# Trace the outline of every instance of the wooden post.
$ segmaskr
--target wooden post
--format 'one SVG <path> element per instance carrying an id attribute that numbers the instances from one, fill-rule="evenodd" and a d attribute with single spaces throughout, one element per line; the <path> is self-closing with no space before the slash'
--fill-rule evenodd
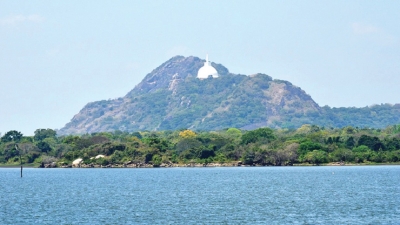
<path id="1" fill-rule="evenodd" d="M 21 173 L 21 179 L 23 176 L 23 172 L 22 159 L 20 154 L 20 159 Z"/>
<path id="2" fill-rule="evenodd" d="M 20 160 L 21 174 L 21 179 L 23 176 L 23 171 L 22 160 L 21 153 L 18 148 L 17 144 L 15 144 L 15 149 L 18 151 Z"/>

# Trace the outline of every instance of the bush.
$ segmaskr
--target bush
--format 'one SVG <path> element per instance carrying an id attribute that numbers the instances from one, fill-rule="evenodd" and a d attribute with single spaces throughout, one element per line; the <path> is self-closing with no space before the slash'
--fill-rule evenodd
<path id="1" fill-rule="evenodd" d="M 359 145 L 361 146 L 358 146 L 352 149 L 353 152 L 367 152 L 371 150 L 370 148 L 364 145 Z"/>
<path id="2" fill-rule="evenodd" d="M 105 166 L 109 164 L 110 164 L 109 160 L 105 158 L 99 158 L 95 160 L 96 164 L 100 165 Z"/>
<path id="3" fill-rule="evenodd" d="M 162 157 L 160 155 L 156 154 L 157 155 L 153 155 L 152 160 L 153 166 L 157 167 L 161 165 L 162 159 Z"/>
<path id="4" fill-rule="evenodd" d="M 255 130 L 249 131 L 243 135 L 242 136 L 242 144 L 246 144 L 253 143 L 260 141 L 267 143 L 275 139 L 275 136 L 273 130 L 269 128 L 260 128 Z"/>
<path id="5" fill-rule="evenodd" d="M 315 151 L 309 152 L 304 156 L 304 161 L 309 163 L 318 165 L 322 163 L 326 163 L 328 161 L 327 154 L 326 152 L 318 150 L 313 150 Z"/>

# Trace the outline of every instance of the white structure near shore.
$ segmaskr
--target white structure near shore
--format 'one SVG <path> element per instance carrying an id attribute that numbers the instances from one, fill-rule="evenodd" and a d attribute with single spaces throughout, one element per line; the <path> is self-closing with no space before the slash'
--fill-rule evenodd
<path id="1" fill-rule="evenodd" d="M 204 66 L 199 69 L 198 73 L 197 78 L 202 79 L 206 79 L 210 77 L 211 76 L 212 78 L 216 78 L 218 77 L 218 73 L 217 71 L 211 64 L 208 60 L 208 53 L 206 57 L 206 62 L 204 62 Z"/>

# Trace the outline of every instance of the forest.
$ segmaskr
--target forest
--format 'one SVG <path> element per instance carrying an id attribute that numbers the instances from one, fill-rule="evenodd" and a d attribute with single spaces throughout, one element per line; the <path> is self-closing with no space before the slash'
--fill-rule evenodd
<path id="1" fill-rule="evenodd" d="M 14 130 L 8 131 L 1 137 L 0 148 L 0 166 L 18 166 L 21 160 L 23 165 L 35 167 L 72 167 L 72 163 L 77 159 L 81 159 L 78 167 L 133 167 L 154 167 L 198 165 L 228 165 L 273 166 L 351 164 L 395 164 L 400 162 L 400 125 L 389 126 L 384 129 L 362 128 L 348 126 L 343 128 L 329 128 L 306 124 L 297 129 L 282 129 L 260 128 L 248 131 L 235 128 L 230 128 L 218 131 L 196 131 L 188 129 L 183 129 L 172 131 L 158 131 L 126 132 L 119 131 L 94 133 L 81 135 L 74 135 L 58 136 L 56 131 L 51 129 L 37 129 L 32 136 L 24 136 L 21 132 Z"/>

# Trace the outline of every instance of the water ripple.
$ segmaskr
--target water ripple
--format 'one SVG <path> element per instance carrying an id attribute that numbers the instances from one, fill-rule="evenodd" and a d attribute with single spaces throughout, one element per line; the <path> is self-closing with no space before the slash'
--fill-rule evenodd
<path id="1" fill-rule="evenodd" d="M 266 167 L 226 168 L 184 168 L 148 169 L 25 169 L 23 179 L 19 178 L 19 169 L 0 168 L 0 197 L 1 201 L 0 224 L 400 224 L 400 166 L 365 166 L 363 167 Z"/>

